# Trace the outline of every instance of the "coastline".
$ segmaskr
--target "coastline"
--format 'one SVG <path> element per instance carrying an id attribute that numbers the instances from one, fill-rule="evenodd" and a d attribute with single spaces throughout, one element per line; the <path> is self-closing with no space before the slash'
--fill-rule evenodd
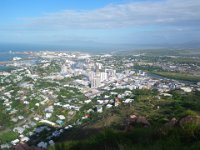
<path id="1" fill-rule="evenodd" d="M 14 69 L 14 67 L 10 66 L 9 66 L 6 64 L 12 63 L 13 58 L 15 57 L 19 57 L 23 59 L 28 57 L 30 53 L 26 52 L 16 52 L 2 51 L 4 52 L 0 52 L 0 72 L 5 71 L 10 71 Z"/>

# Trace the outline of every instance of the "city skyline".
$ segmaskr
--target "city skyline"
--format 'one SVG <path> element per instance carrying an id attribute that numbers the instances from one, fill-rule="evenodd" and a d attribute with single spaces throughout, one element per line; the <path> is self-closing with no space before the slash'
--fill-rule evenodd
<path id="1" fill-rule="evenodd" d="M 48 48 L 57 49 L 92 49 L 123 49 L 160 47 L 175 48 L 195 48 L 199 47 L 200 37 L 199 31 L 200 17 L 200 9 L 199 11 L 200 2 L 196 0 L 139 0 L 112 0 L 94 1 L 88 0 L 83 2 L 79 0 L 71 2 L 62 0 L 57 1 L 49 0 L 40 1 L 38 0 L 28 2 L 24 0 L 15 1 L 9 0 L 0 2 L 1 7 L 0 14 L 1 21 L 0 26 L 0 49 L 27 49 L 25 48 L 42 49 Z"/>

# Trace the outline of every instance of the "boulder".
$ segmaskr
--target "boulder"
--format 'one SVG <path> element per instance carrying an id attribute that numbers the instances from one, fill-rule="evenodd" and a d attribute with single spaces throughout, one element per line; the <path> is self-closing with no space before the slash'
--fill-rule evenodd
<path id="1" fill-rule="evenodd" d="M 144 117 L 143 116 L 139 116 L 136 121 L 136 123 L 140 124 L 145 127 L 149 127 L 150 125 L 149 121 Z"/>
<path id="2" fill-rule="evenodd" d="M 174 127 L 177 123 L 178 122 L 176 118 L 175 117 L 173 118 L 168 122 L 164 125 L 167 127 Z"/>
<path id="3" fill-rule="evenodd" d="M 132 126 L 133 127 L 137 125 L 142 125 L 144 127 L 149 127 L 150 125 L 149 121 L 143 116 L 137 116 L 133 114 L 134 115 L 130 115 L 128 121 L 128 126 Z"/>
<path id="4" fill-rule="evenodd" d="M 194 116 L 188 115 L 190 116 L 183 117 L 183 118 L 179 120 L 179 125 L 182 127 L 188 124 L 193 123 L 200 125 L 200 116 Z"/>
<path id="5" fill-rule="evenodd" d="M 42 150 L 40 148 L 33 146 L 29 146 L 25 143 L 20 143 L 16 145 L 14 150 Z"/>

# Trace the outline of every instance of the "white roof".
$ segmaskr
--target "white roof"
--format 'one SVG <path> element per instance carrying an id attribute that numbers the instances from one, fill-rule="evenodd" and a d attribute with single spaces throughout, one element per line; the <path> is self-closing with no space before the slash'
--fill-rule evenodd
<path id="1" fill-rule="evenodd" d="M 36 145 L 40 148 L 42 148 L 46 149 L 47 147 L 47 143 L 42 141 L 43 142 L 41 142 Z"/>
<path id="2" fill-rule="evenodd" d="M 15 132 L 19 132 L 17 133 L 22 134 L 23 133 L 25 129 L 21 127 L 17 127 L 12 130 Z"/>
<path id="3" fill-rule="evenodd" d="M 11 144 L 16 145 L 18 142 L 19 144 L 19 139 L 14 139 L 16 140 L 11 141 Z"/>
<path id="4" fill-rule="evenodd" d="M 29 139 L 28 137 L 22 137 L 21 140 L 22 142 L 26 142 L 30 140 Z"/>
<path id="5" fill-rule="evenodd" d="M 109 104 L 108 105 L 107 103 L 106 108 L 110 108 L 114 105 Z"/>
<path id="6" fill-rule="evenodd" d="M 9 149 L 11 147 L 7 144 L 2 144 L 1 147 L 1 149 L 7 149 L 5 148 Z"/>
<path id="7" fill-rule="evenodd" d="M 61 115 L 57 115 L 58 118 L 62 120 L 66 119 L 65 118 L 65 116 Z"/>
<path id="8" fill-rule="evenodd" d="M 53 140 L 50 140 L 49 143 L 50 145 L 54 145 L 55 144 Z"/>
<path id="9" fill-rule="evenodd" d="M 91 100 L 85 100 L 84 102 L 88 104 L 89 102 L 90 104 Z"/>
<path id="10" fill-rule="evenodd" d="M 53 126 L 55 126 L 57 125 L 53 122 L 46 120 L 42 120 L 38 122 L 42 123 L 46 123 L 49 124 Z"/>
<path id="11" fill-rule="evenodd" d="M 130 103 L 134 101 L 134 99 L 127 99 L 123 102 L 126 103 Z"/>
<path id="12" fill-rule="evenodd" d="M 51 113 L 47 113 L 45 114 L 46 118 L 49 118 L 53 115 Z"/>

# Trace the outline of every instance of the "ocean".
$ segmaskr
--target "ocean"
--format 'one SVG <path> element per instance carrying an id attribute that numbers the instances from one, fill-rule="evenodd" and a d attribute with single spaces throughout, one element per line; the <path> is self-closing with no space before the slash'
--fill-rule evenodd
<path id="1" fill-rule="evenodd" d="M 10 61 L 14 58 L 12 57 L 19 57 L 23 58 L 27 57 L 27 54 L 11 53 L 13 52 L 5 51 L 0 51 L 0 62 L 5 61 Z"/>
<path id="2" fill-rule="evenodd" d="M 3 62 L 10 61 L 14 58 L 12 57 L 19 57 L 24 58 L 28 56 L 27 54 L 12 53 L 8 51 L 0 51 L 0 62 Z M 7 65 L 1 65 L 0 63 L 0 71 L 6 71 L 14 69 L 12 68 L 14 67 L 5 66 Z"/>

